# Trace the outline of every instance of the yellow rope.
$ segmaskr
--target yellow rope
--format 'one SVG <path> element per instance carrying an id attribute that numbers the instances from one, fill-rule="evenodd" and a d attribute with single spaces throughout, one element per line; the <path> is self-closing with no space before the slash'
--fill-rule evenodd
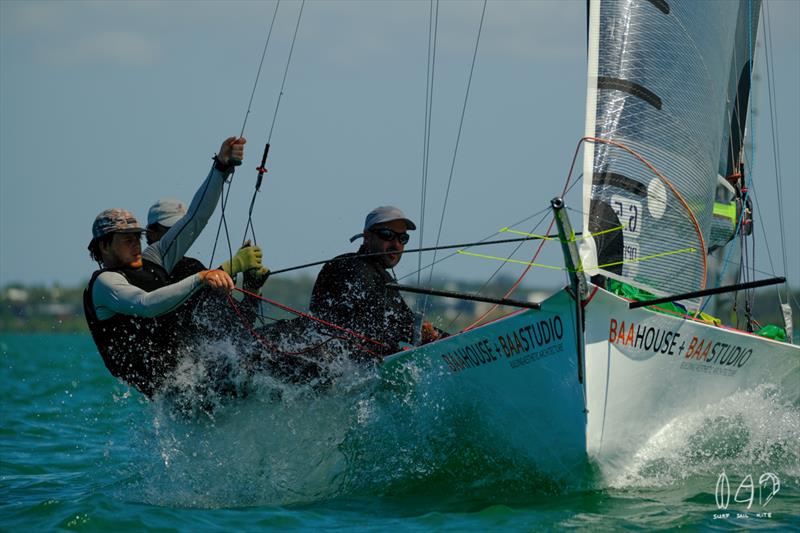
<path id="1" fill-rule="evenodd" d="M 609 233 L 616 231 L 622 230 L 626 227 L 623 225 L 616 227 L 605 230 L 585 236 L 579 237 L 581 238 L 577 240 L 584 239 L 590 236 L 592 237 Z"/>
<path id="2" fill-rule="evenodd" d="M 460 250 L 456 252 L 459 254 L 476 257 L 487 259 L 498 260 L 503 262 L 507 262 L 525 265 L 535 266 L 543 268 L 558 270 L 566 270 L 565 268 L 548 265 L 544 265 L 525 261 L 511 259 L 499 257 L 476 253 Z"/>
<path id="3" fill-rule="evenodd" d="M 556 238 L 547 236 L 529 233 L 511 229 L 505 226 L 498 231 L 502 233 L 505 232 L 547 240 L 556 240 Z M 601 231 L 596 233 L 590 234 L 576 238 L 574 231 L 571 239 L 568 242 L 578 241 L 589 237 L 590 236 L 592 237 L 616 231 L 624 230 L 624 225 Z"/>
<path id="4" fill-rule="evenodd" d="M 504 262 L 526 265 L 555 270 L 570 271 L 569 269 L 550 265 L 546 265 L 524 261 L 464 251 L 465 250 L 457 250 L 458 254 L 481 258 L 501 261 Z M 594 267 L 589 267 L 590 269 L 603 268 L 624 264 L 648 260 L 676 254 L 696 252 L 696 248 L 686 248 L 684 249 L 656 254 L 639 258 L 615 262 L 601 265 Z M 577 272 L 584 271 L 585 267 L 575 271 Z"/>
<path id="5" fill-rule="evenodd" d="M 557 238 L 543 235 L 534 234 L 511 229 L 507 227 L 504 227 L 499 230 L 500 233 L 506 232 L 524 236 L 537 238 L 545 240 L 554 240 Z"/>

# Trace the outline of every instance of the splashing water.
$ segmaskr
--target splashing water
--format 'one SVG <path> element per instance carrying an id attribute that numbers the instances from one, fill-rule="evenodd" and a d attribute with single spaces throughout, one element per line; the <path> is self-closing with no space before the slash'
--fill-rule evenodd
<path id="1" fill-rule="evenodd" d="M 608 487 L 618 490 L 670 487 L 690 479 L 709 478 L 724 470 L 756 468 L 794 477 L 800 476 L 800 409 L 778 397 L 778 387 L 763 386 L 739 393 L 689 416 L 671 421 L 632 457 L 626 469 L 610 479 L 601 477 L 590 462 L 575 482 L 549 479 L 491 434 L 491 420 L 481 420 L 478 409 L 461 398 L 456 406 L 446 377 L 408 362 L 395 377 L 380 376 L 377 369 L 352 363 L 347 345 L 336 340 L 325 343 L 325 356 L 317 360 L 322 370 L 314 379 L 292 380 L 263 368 L 254 374 L 247 370 L 236 343 L 224 338 L 197 347 L 181 365 L 167 391 L 132 420 L 134 462 L 125 498 L 158 505 L 209 508 L 268 505 L 295 505 L 347 497 L 379 496 L 453 501 L 473 498 L 509 502 L 529 500 L 532 496 Z M 266 358 L 277 360 L 298 349 L 298 338 L 284 338 Z M 304 344 L 318 344 L 330 339 L 318 333 L 304 331 Z M 224 374 L 222 381 L 208 378 Z"/>
<path id="2" fill-rule="evenodd" d="M 511 451 L 499 448 L 469 405 L 453 405 L 441 376 L 407 364 L 399 380 L 380 379 L 377 369 L 354 364 L 343 344 L 329 343 L 322 373 L 328 378 L 292 383 L 267 371 L 251 375 L 244 371 L 234 345 L 225 339 L 201 346 L 179 368 L 169 389 L 133 420 L 134 480 L 125 490 L 125 497 L 165 506 L 212 508 L 238 506 L 300 504 L 345 496 L 382 495 L 406 495 L 456 498 L 484 494 L 512 499 L 523 494 L 560 491 L 558 484 L 544 478 Z M 222 367 L 228 369 L 223 386 L 209 382 L 209 375 Z M 280 350 L 296 349 L 292 344 L 281 344 Z"/>
<path id="3" fill-rule="evenodd" d="M 797 478 L 800 472 L 800 410 L 779 395 L 779 389 L 772 385 L 760 385 L 754 389 L 738 392 L 720 403 L 706 407 L 690 416 L 674 420 L 663 427 L 632 459 L 626 470 L 610 482 L 610 486 L 617 488 L 636 487 L 665 487 L 693 477 L 714 476 L 725 470 L 732 471 L 780 472 L 784 477 Z"/>

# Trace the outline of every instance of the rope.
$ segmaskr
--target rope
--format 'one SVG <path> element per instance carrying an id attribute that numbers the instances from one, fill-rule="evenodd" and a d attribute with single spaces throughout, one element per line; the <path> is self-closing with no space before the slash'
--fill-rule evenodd
<path id="1" fill-rule="evenodd" d="M 237 316 L 250 334 L 266 348 L 271 351 L 286 356 L 299 356 L 310 352 L 339 337 L 331 337 L 327 340 L 310 347 L 303 350 L 294 352 L 281 350 L 277 345 L 268 341 L 258 334 L 241 312 L 231 295 L 229 293 L 227 297 L 229 305 L 231 306 Z"/>
<path id="2" fill-rule="evenodd" d="M 403 251 L 404 254 L 411 253 L 420 253 L 428 251 L 453 249 L 456 248 L 467 248 L 477 246 L 481 246 L 538 240 L 542 237 L 532 235 L 528 237 L 504 239 L 493 241 L 487 241 L 485 240 L 500 233 L 497 232 L 483 240 L 474 242 L 439 246 L 437 247 L 425 247 L 413 249 L 407 249 Z M 395 254 L 395 251 L 387 251 L 385 252 L 377 252 L 357 253 L 343 257 L 339 256 L 332 258 L 271 271 L 271 275 L 274 275 L 314 266 L 322 265 L 339 260 L 346 259 L 355 258 L 376 257 Z M 419 272 L 419 270 L 403 277 L 403 279 Z M 457 254 L 452 254 L 440 260 L 446 259 Z M 422 269 L 427 268 L 432 265 L 428 265 Z M 551 239 L 553 237 L 543 237 Z"/>
<path id="3" fill-rule="evenodd" d="M 230 236 L 225 215 L 225 211 L 228 199 L 230 195 L 231 181 L 230 179 L 226 184 L 223 184 L 223 191 L 220 200 L 220 206 L 221 214 L 212 250 L 211 256 L 209 260 L 209 265 L 213 265 L 214 258 L 219 240 L 220 233 L 224 225 L 226 240 L 228 246 L 229 256 L 229 260 L 232 260 L 233 255 Z"/>
<path id="4" fill-rule="evenodd" d="M 705 253 L 706 245 L 698 221 L 684 199 L 671 182 L 658 171 L 649 161 L 632 149 L 620 143 L 606 139 L 591 137 L 583 137 L 579 141 L 573 156 L 564 188 L 562 192 L 562 198 L 570 188 L 570 182 L 580 148 L 584 142 L 588 142 L 606 144 L 623 149 L 638 159 L 658 177 L 675 195 L 686 210 L 695 228 L 698 237 L 703 264 L 703 277 L 700 289 L 704 289 L 706 284 L 707 270 L 707 259 Z M 546 241 L 542 240 L 539 245 L 530 262 L 511 288 L 503 295 L 504 299 L 508 299 L 518 287 L 535 263 Z M 495 304 L 462 331 L 467 331 L 475 328 L 490 314 L 496 310 L 498 306 Z M 552 219 L 545 234 L 549 235 L 556 220 Z"/>
<path id="5" fill-rule="evenodd" d="M 538 257 L 546 241 L 542 240 L 530 261 L 531 265 L 527 265 L 516 281 L 506 292 L 502 298 L 505 299 L 509 298 L 521 283 L 524 278 L 530 270 Z M 570 183 L 572 174 L 577 158 L 580 147 L 585 138 L 580 140 L 574 154 L 567 177 L 565 185 L 562 191 L 562 197 L 565 195 Z M 490 314 L 496 310 L 498 306 L 494 305 L 481 315 L 469 325 L 461 331 L 468 331 L 476 327 Z M 546 234 L 550 234 L 555 223 L 555 218 L 553 217 L 550 222 Z"/>
<path id="6" fill-rule="evenodd" d="M 380 347 L 389 348 L 386 344 L 379 342 L 359 333 L 337 325 L 314 316 L 295 309 L 255 293 L 239 288 L 234 289 L 244 294 L 268 303 L 283 310 L 313 321 L 317 322 L 331 328 L 345 333 Z"/>

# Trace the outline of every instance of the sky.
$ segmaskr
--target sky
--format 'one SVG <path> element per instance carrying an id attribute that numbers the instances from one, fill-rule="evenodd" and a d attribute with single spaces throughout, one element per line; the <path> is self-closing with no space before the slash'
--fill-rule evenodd
<path id="1" fill-rule="evenodd" d="M 221 140 L 240 133 L 275 3 L 194 1 L 36 2 L 1 0 L 0 5 L 0 287 L 12 282 L 73 285 L 84 282 L 95 268 L 86 249 L 94 216 L 103 209 L 123 206 L 144 222 L 148 207 L 160 197 L 189 200 L 206 175 Z M 396 204 L 418 223 L 423 219 L 421 206 L 429 2 L 420 1 L 307 1 L 272 133 L 268 171 L 253 214 L 257 239 L 272 270 L 332 257 L 356 248 L 347 239 L 361 230 L 365 214 L 377 205 Z M 482 4 L 475 1 L 447 1 L 440 4 L 424 229 L 415 233 L 408 247 L 435 243 L 451 166 L 452 184 L 439 240 L 443 244 L 476 241 L 544 209 L 564 185 L 574 150 L 584 130 L 586 82 L 585 1 L 489 1 L 456 158 L 454 151 Z M 800 285 L 800 179 L 800 1 L 768 0 L 782 188 L 776 186 L 762 31 L 758 42 L 754 96 L 755 164 L 753 174 L 758 201 L 756 265 L 766 276 L 784 274 L 784 248 L 789 280 Z M 244 165 L 234 174 L 226 216 L 233 245 L 242 241 L 258 163 L 271 127 L 300 2 L 282 1 L 244 133 L 248 140 Z M 483 280 L 500 266 L 492 260 L 458 256 L 437 265 L 436 276 Z M 188 254 L 209 263 L 219 211 Z M 525 279 L 529 286 L 556 286 L 564 282 L 563 272 L 538 268 Z M 580 225 L 580 186 L 567 199 L 575 226 Z M 545 247 L 540 263 L 561 265 L 557 243 Z M 400 277 L 417 270 L 417 258 L 407 253 L 396 272 Z M 785 242 L 778 231 L 778 193 L 783 197 Z M 512 265 L 503 270 L 515 278 L 523 267 Z M 520 253 L 530 258 L 532 244 Z"/>

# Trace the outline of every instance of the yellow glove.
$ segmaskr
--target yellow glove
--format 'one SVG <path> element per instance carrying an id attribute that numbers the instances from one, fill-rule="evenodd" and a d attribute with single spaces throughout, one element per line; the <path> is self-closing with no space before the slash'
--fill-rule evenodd
<path id="1" fill-rule="evenodd" d="M 262 259 L 263 255 L 259 246 L 251 246 L 248 240 L 231 259 L 222 263 L 221 268 L 232 277 L 241 272 L 256 268 L 262 268 Z"/>

